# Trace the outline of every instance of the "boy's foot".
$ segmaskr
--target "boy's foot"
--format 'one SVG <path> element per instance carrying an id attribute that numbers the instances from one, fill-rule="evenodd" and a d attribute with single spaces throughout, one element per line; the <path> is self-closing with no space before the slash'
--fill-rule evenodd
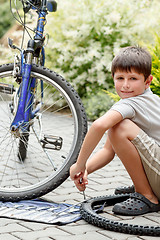
<path id="1" fill-rule="evenodd" d="M 140 215 L 151 212 L 156 212 L 160 211 L 160 202 L 157 204 L 155 204 L 150 201 L 142 195 L 138 193 L 134 192 L 136 193 L 131 193 L 129 198 L 121 203 L 119 203 L 115 204 L 112 210 L 115 214 L 122 215 L 133 216 Z"/>
<path id="2" fill-rule="evenodd" d="M 135 191 L 134 185 L 131 186 L 127 187 L 129 186 L 125 187 L 120 187 L 115 189 L 115 193 L 116 195 L 119 194 L 132 193 L 136 192 Z"/>

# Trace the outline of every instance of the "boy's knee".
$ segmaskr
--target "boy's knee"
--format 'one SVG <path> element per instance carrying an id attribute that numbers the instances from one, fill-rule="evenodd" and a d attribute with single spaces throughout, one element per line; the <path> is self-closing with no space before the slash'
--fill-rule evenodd
<path id="1" fill-rule="evenodd" d="M 120 132 L 120 133 L 124 133 L 128 131 L 129 129 L 130 131 L 130 128 L 133 122 L 130 121 L 132 120 L 126 119 L 123 120 L 114 126 L 110 129 L 109 130 L 109 134 L 112 134 Z"/>
<path id="2" fill-rule="evenodd" d="M 123 120 L 110 129 L 109 130 L 108 134 L 110 139 L 113 137 L 113 138 L 118 137 L 125 138 L 125 137 L 129 139 L 129 140 L 133 140 L 138 134 L 140 130 L 140 128 L 134 123 L 130 120 L 129 119 L 125 119 Z"/>

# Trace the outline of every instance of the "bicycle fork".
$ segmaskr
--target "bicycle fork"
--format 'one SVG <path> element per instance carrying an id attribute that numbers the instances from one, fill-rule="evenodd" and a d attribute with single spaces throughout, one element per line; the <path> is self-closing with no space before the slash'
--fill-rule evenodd
<path id="1" fill-rule="evenodd" d="M 28 131 L 30 124 L 31 120 L 35 118 L 35 116 L 37 116 L 40 127 L 40 133 L 38 137 L 38 134 L 33 130 L 34 132 L 36 137 L 40 143 L 43 149 L 45 149 L 60 150 L 62 147 L 63 139 L 60 137 L 49 135 L 44 134 L 44 136 L 41 136 L 41 134 L 42 128 L 40 115 L 38 113 L 43 103 L 42 101 L 43 97 L 43 83 L 41 80 L 41 100 L 40 104 L 37 105 L 36 110 L 35 108 L 33 112 L 33 105 L 34 101 L 37 82 L 36 78 L 32 77 L 31 75 L 31 71 L 33 56 L 35 40 L 30 40 L 28 44 L 27 52 L 26 57 L 26 62 L 25 64 L 21 64 L 22 77 L 22 81 L 19 92 L 19 100 L 17 110 L 14 118 L 10 126 L 10 129 L 12 133 L 15 137 L 19 137 L 20 136 L 24 133 L 28 133 Z"/>
<path id="2" fill-rule="evenodd" d="M 29 123 L 29 120 L 31 116 L 31 110 L 33 102 L 33 98 L 34 96 L 32 92 L 32 89 L 35 89 L 36 84 L 36 80 L 30 76 L 31 72 L 32 63 L 33 55 L 33 46 L 31 46 L 35 43 L 31 40 L 30 42 L 29 40 L 26 56 L 26 63 L 25 63 L 21 65 L 22 76 L 22 81 L 19 94 L 20 94 L 19 99 L 17 111 L 13 120 L 10 127 L 11 131 L 16 135 L 17 133 L 18 135 L 20 134 L 19 130 L 20 128 L 22 132 L 24 132 L 28 130 Z"/>
<path id="3" fill-rule="evenodd" d="M 19 131 L 20 127 L 23 132 L 27 130 L 29 125 L 29 119 L 34 117 L 36 113 L 36 112 L 32 113 L 32 107 L 34 95 L 34 92 L 32 95 L 32 88 L 34 91 L 36 84 L 36 79 L 31 77 L 30 78 L 32 64 L 33 56 L 35 49 L 39 47 L 41 48 L 43 44 L 43 34 L 45 23 L 45 17 L 47 13 L 46 9 L 43 10 L 45 11 L 40 12 L 39 15 L 37 29 L 36 34 L 34 38 L 35 40 L 29 40 L 27 49 L 26 54 L 26 60 L 25 64 L 21 63 L 22 84 L 21 88 L 17 111 L 13 121 L 11 124 L 10 128 L 13 133 L 19 135 L 20 133 Z M 37 47 L 36 45 L 35 39 L 37 41 Z M 41 88 L 43 87 L 42 85 Z"/>

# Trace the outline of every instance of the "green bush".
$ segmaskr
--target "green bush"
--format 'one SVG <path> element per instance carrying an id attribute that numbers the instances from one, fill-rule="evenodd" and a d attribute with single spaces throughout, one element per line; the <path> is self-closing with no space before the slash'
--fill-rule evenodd
<path id="1" fill-rule="evenodd" d="M 160 2 L 157 0 L 150 1 L 146 0 L 141 1 L 137 0 L 132 1 L 124 0 L 107 1 L 103 0 L 94 1 L 90 0 L 69 0 L 58 1 L 58 10 L 56 14 L 49 14 L 47 19 L 48 23 L 47 28 L 50 35 L 50 38 L 47 50 L 47 66 L 62 74 L 73 86 L 77 91 L 81 97 L 86 97 L 92 93 L 95 94 L 98 89 L 105 89 L 112 88 L 113 84 L 110 72 L 110 68 L 113 57 L 119 50 L 122 47 L 133 44 L 137 44 L 141 40 L 152 40 L 151 30 L 155 29 L 160 30 L 160 18 L 159 14 Z"/>
<path id="2" fill-rule="evenodd" d="M 152 71 L 153 79 L 151 84 L 151 88 L 153 92 L 154 93 L 158 95 L 159 97 L 160 95 L 160 38 L 157 34 L 155 37 L 155 41 L 154 45 L 152 45 L 148 46 L 149 49 L 152 56 Z"/>
<path id="3" fill-rule="evenodd" d="M 88 97 L 83 99 L 83 103 L 86 110 L 87 115 L 88 119 L 88 120 L 92 121 L 97 119 L 99 117 L 103 115 L 110 109 L 114 102 L 104 91 L 100 91 L 96 93 L 98 94 L 93 94 L 89 96 Z"/>
<path id="4" fill-rule="evenodd" d="M 1 18 L 0 16 L 0 38 L 4 35 L 6 31 L 10 28 L 14 21 L 13 20 L 12 14 L 11 14 L 9 5 L 9 1 L 7 1 L 2 3 L 1 2 L 0 14 Z"/>

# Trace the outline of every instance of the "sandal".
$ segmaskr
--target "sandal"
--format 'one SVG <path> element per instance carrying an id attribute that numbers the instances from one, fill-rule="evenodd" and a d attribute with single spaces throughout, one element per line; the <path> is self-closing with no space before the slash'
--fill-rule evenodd
<path id="1" fill-rule="evenodd" d="M 115 189 L 115 193 L 116 195 L 119 194 L 133 193 L 135 192 L 135 188 L 133 184 L 132 186 L 127 187 L 129 186 L 125 187 L 120 187 Z"/>
<path id="2" fill-rule="evenodd" d="M 160 211 L 160 202 L 159 204 L 155 204 L 151 202 L 146 198 L 142 195 L 138 193 L 131 193 L 129 198 L 126 200 L 124 202 L 115 204 L 112 210 L 115 214 L 125 215 L 130 216 L 134 216 L 143 214 L 151 212 L 156 212 Z"/>

